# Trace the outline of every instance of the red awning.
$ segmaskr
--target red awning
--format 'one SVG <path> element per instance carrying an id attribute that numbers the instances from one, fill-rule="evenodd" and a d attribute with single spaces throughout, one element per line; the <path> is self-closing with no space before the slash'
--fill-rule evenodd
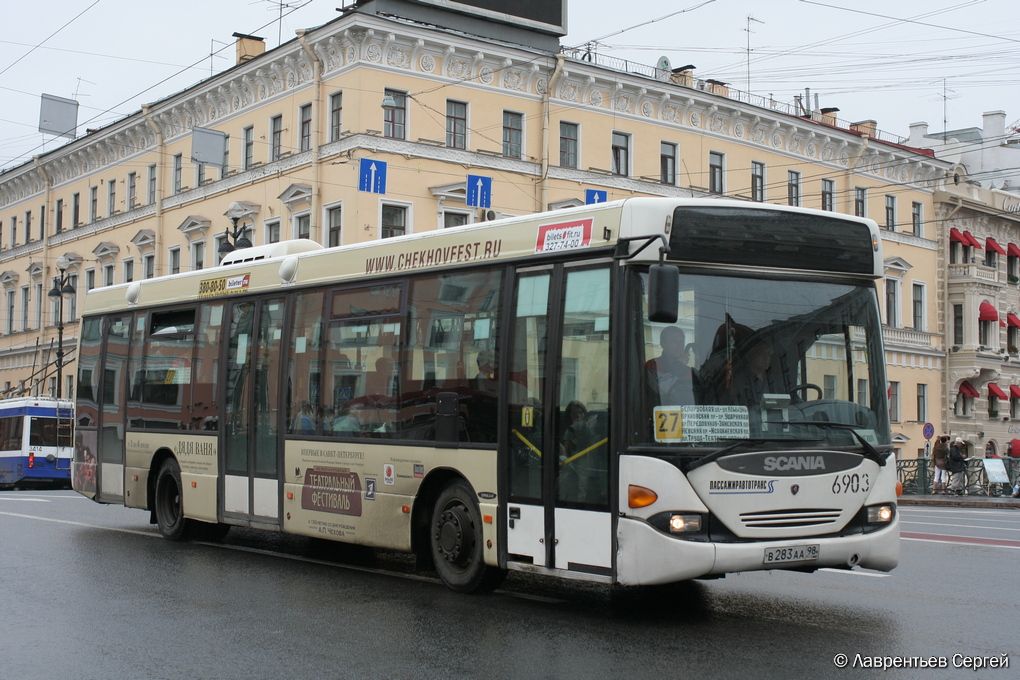
<path id="1" fill-rule="evenodd" d="M 949 233 L 951 242 L 952 241 L 960 242 L 966 246 L 970 246 L 970 243 L 956 227 L 951 228 Z"/>
<path id="2" fill-rule="evenodd" d="M 966 397 L 976 398 L 980 396 L 978 392 L 969 382 L 965 381 L 960 384 L 959 393 L 964 395 Z"/>
<path id="3" fill-rule="evenodd" d="M 1012 457 L 1020 457 L 1020 439 L 1014 439 L 1009 442 L 1008 450 L 1008 454 Z"/>
<path id="4" fill-rule="evenodd" d="M 980 249 L 984 249 L 979 241 L 970 231 L 966 230 L 963 233 L 963 235 L 967 240 L 971 246 Z"/>
<path id="5" fill-rule="evenodd" d="M 986 300 L 979 305 L 979 321 L 997 321 L 999 318 L 998 312 L 993 304 Z"/>
<path id="6" fill-rule="evenodd" d="M 1003 256 L 1006 256 L 1006 251 L 1002 247 L 995 239 L 991 237 L 986 237 L 986 248 L 990 249 Z"/>
<path id="7" fill-rule="evenodd" d="M 1020 386 L 1016 385 L 1010 385 L 1010 394 L 1012 398 L 1020 399 Z"/>
<path id="8" fill-rule="evenodd" d="M 1014 327 L 1020 328 L 1020 317 L 1016 317 L 1018 316 L 1010 311 L 1007 315 L 1007 321 L 1009 326 Z"/>
<path id="9" fill-rule="evenodd" d="M 1020 247 L 1013 243 L 1007 243 L 1007 252 L 1009 256 L 1016 257 L 1020 257 Z"/>
<path id="10" fill-rule="evenodd" d="M 1008 398 L 1005 392 L 999 387 L 997 383 L 988 383 L 988 388 L 989 396 L 994 396 L 998 398 L 1003 400 L 1007 400 Z"/>

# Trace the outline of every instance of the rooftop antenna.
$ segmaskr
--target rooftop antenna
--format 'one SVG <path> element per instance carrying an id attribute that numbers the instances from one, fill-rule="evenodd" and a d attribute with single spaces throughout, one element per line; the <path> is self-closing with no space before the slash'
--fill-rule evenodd
<path id="1" fill-rule="evenodd" d="M 258 0 L 249 4 L 256 4 L 256 2 L 266 2 L 276 7 L 278 15 L 277 21 L 278 27 L 278 47 L 282 42 L 282 18 L 285 9 L 293 9 L 301 6 L 301 4 L 289 3 L 282 0 Z"/>
<path id="2" fill-rule="evenodd" d="M 214 75 L 214 57 L 217 57 L 215 47 L 217 44 L 223 46 L 227 46 L 234 43 L 219 41 L 214 39 L 210 39 L 210 51 L 209 55 L 210 61 L 210 77 Z"/>
<path id="3" fill-rule="evenodd" d="M 76 77 L 76 86 L 74 91 L 71 97 L 76 100 L 81 96 L 90 96 L 86 94 L 80 94 L 80 87 L 83 82 L 88 84 L 95 85 L 95 83 L 82 78 L 83 77 Z"/>
<path id="4" fill-rule="evenodd" d="M 751 51 L 750 42 L 750 38 L 752 31 L 750 27 L 752 22 L 758 23 L 764 25 L 764 22 L 756 18 L 751 15 L 747 15 L 746 20 L 746 28 L 744 29 L 747 34 L 747 85 L 746 90 L 749 94 L 751 90 L 750 75 L 750 57 Z"/>
<path id="5" fill-rule="evenodd" d="M 942 78 L 943 89 L 941 97 L 943 101 L 943 143 L 946 144 L 948 139 L 948 126 L 947 103 L 949 99 L 956 98 L 956 91 L 948 87 L 947 89 L 946 78 Z"/>

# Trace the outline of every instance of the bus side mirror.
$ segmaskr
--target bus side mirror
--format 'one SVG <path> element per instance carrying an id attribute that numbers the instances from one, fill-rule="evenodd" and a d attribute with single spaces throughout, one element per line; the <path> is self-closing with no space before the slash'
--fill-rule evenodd
<path id="1" fill-rule="evenodd" d="M 648 304 L 648 321 L 662 323 L 676 323 L 678 316 L 679 278 L 679 270 L 675 265 L 654 264 L 649 267 Z"/>

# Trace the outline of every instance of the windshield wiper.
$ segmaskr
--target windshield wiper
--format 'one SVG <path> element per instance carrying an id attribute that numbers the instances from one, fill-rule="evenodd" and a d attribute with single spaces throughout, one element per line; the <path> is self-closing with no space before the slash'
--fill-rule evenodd
<path id="1" fill-rule="evenodd" d="M 822 421 L 809 420 L 805 421 L 787 421 L 786 424 L 795 425 L 811 425 L 823 428 L 844 430 L 848 431 L 859 441 L 864 452 L 864 456 L 881 466 L 885 466 L 888 457 L 890 452 L 887 452 L 883 455 L 858 432 L 855 426 L 848 424 L 829 421 Z"/>
<path id="2" fill-rule="evenodd" d="M 777 442 L 789 444 L 806 440 L 793 440 L 788 437 L 749 437 L 734 440 L 732 443 L 692 462 L 685 467 L 685 472 L 709 463 L 744 447 L 750 447 L 762 443 L 772 443 Z"/>

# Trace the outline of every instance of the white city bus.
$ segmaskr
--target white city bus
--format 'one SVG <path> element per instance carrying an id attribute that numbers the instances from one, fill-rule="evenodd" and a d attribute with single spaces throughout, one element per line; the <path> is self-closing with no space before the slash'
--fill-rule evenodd
<path id="1" fill-rule="evenodd" d="M 882 275 L 880 240 L 875 222 L 818 211 L 721 200 L 637 198 L 514 218 L 330 249 L 301 240 L 235 251 L 217 268 L 92 290 L 86 300 L 80 336 L 74 488 L 97 501 L 147 509 L 166 538 L 219 534 L 235 524 L 416 553 L 454 590 L 490 588 L 509 569 L 628 585 L 664 583 L 760 569 L 893 568 L 898 561 L 898 521 L 876 282 Z"/>

